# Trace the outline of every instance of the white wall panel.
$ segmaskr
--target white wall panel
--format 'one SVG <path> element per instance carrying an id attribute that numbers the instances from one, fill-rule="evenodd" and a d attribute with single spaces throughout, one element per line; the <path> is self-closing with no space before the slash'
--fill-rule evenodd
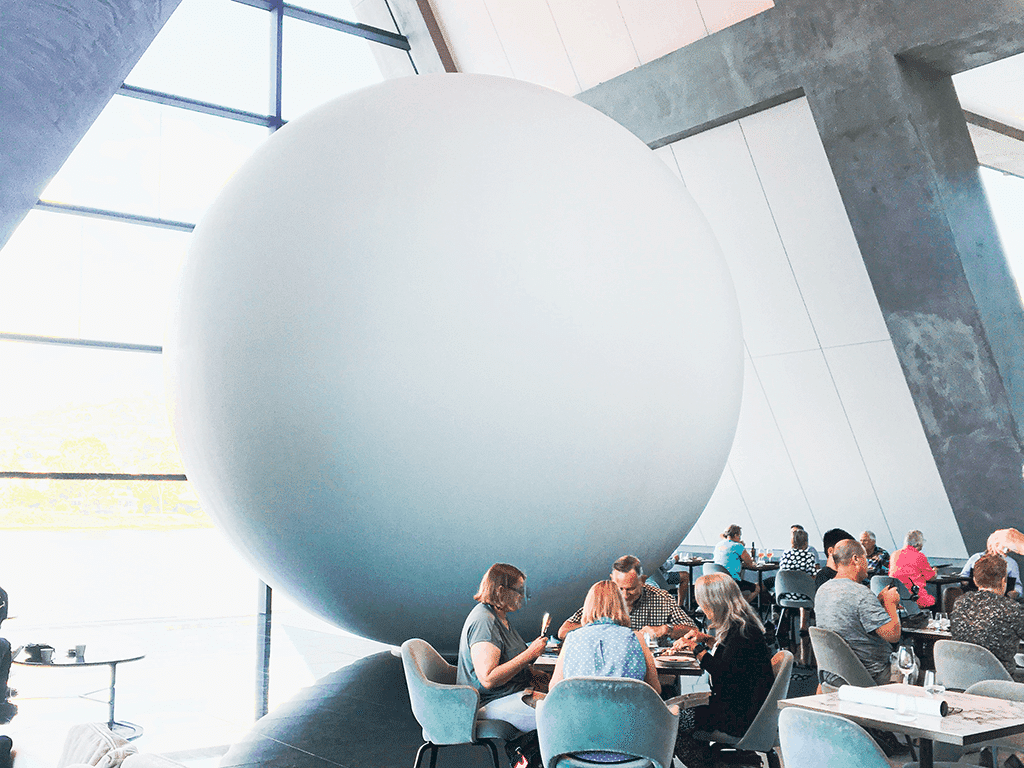
<path id="1" fill-rule="evenodd" d="M 773 215 L 822 347 L 888 339 L 888 334 L 837 187 L 805 99 L 799 99 L 740 120 Z"/>
<path id="2" fill-rule="evenodd" d="M 817 529 L 811 511 L 768 400 L 762 387 L 757 371 L 749 357 L 745 360 L 745 373 L 742 406 L 736 436 L 729 459 L 729 463 L 739 490 L 742 495 L 758 535 L 757 540 L 767 546 L 777 546 L 788 543 L 790 526 L 795 523 L 802 524 L 813 536 Z"/>
<path id="3" fill-rule="evenodd" d="M 696 0 L 619 0 L 619 5 L 627 27 L 641 62 L 646 63 L 683 47 L 708 34 Z"/>
<path id="4" fill-rule="evenodd" d="M 640 62 L 616 0 L 548 0 L 553 15 L 562 40 L 568 53 L 583 91 L 638 66 Z"/>
<path id="5" fill-rule="evenodd" d="M 774 6 L 773 0 L 697 0 L 709 33 L 714 33 Z"/>
<path id="6" fill-rule="evenodd" d="M 486 0 L 486 4 L 506 57 L 516 78 L 546 86 L 567 94 L 574 94 L 580 91 L 580 84 L 574 72 L 556 26 L 547 0 Z"/>
<path id="7" fill-rule="evenodd" d="M 484 0 L 434 0 L 431 4 L 439 24 L 459 71 L 480 74 L 492 74 L 513 77 L 512 68 L 504 52 L 489 11 Z"/>
<path id="8" fill-rule="evenodd" d="M 906 531 L 916 528 L 922 530 L 927 541 L 925 552 L 957 557 L 968 556 L 963 540 L 933 459 L 921 424 L 893 347 L 889 341 L 828 349 L 825 355 L 869 472 L 887 524 L 887 530 L 874 529 L 881 546 L 892 551 L 891 545 L 901 546 Z"/>
<path id="9" fill-rule="evenodd" d="M 821 350 L 757 359 L 754 364 L 794 466 L 819 528 L 841 527 L 854 534 L 867 527 L 873 530 L 885 526 L 881 511 L 858 445 Z"/>
<path id="10" fill-rule="evenodd" d="M 740 306 L 745 341 L 752 357 L 816 348 L 818 343 L 795 278 L 782 244 L 739 125 L 732 123 L 675 143 L 671 145 L 688 189 L 707 218 L 722 247 L 734 279 Z"/>

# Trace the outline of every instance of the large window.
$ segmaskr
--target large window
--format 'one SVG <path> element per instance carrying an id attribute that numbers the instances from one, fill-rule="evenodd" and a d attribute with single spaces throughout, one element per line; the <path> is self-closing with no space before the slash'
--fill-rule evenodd
<path id="1" fill-rule="evenodd" d="M 146 721 L 146 752 L 227 745 L 252 726 L 257 579 L 243 558 L 213 528 L 185 476 L 165 408 L 162 345 L 191 231 L 226 181 L 270 132 L 302 112 L 350 90 L 416 71 L 384 0 L 312 0 L 307 8 L 274 0 L 184 0 L 0 253 L 0 525 L 8 554 L 4 582 L 19 625 L 11 628 L 31 642 L 129 633 L 142 642 L 147 662 L 118 668 L 117 710 Z M 271 705 L 329 670 L 309 665 L 313 654 L 336 665 L 346 662 L 318 645 L 331 629 L 276 594 Z M 47 696 L 25 694 L 55 683 L 55 677 L 29 678 L 21 694 L 37 711 Z M 106 719 L 105 709 L 70 715 L 74 721 Z"/>

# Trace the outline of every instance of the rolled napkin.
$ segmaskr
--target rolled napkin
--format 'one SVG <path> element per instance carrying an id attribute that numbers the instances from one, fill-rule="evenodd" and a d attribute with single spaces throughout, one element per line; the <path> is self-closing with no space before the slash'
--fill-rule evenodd
<path id="1" fill-rule="evenodd" d="M 849 685 L 844 685 L 839 687 L 837 694 L 840 700 L 880 707 L 900 711 L 901 700 L 906 703 L 905 710 L 909 713 L 931 716 L 947 716 L 949 709 L 947 702 L 942 699 L 927 697 L 909 696 L 878 688 L 865 688 Z"/>

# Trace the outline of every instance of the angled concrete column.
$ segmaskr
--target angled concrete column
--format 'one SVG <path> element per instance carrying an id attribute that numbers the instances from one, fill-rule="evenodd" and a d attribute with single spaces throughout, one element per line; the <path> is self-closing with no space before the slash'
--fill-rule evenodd
<path id="1" fill-rule="evenodd" d="M 53 0 L 14 0 L 0 4 L 0 244 L 1 248 L 131 70 L 175 8 L 180 0 L 76 0 L 70 3 Z"/>
<path id="2" fill-rule="evenodd" d="M 619 121 L 654 148 L 800 95 L 806 96 L 937 465 L 969 551 L 980 550 L 993 527 L 1024 525 L 1024 489 L 1019 424 L 1024 423 L 1024 373 L 1021 360 L 1024 314 L 997 237 L 977 171 L 977 162 L 950 75 L 1024 50 L 1024 19 L 1018 3 L 1007 0 L 936 2 L 929 0 L 777 0 L 777 7 L 587 91 L 579 97 Z"/>

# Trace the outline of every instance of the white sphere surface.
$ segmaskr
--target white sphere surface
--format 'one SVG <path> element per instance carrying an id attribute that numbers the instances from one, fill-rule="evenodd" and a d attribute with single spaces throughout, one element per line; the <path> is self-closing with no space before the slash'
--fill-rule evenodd
<path id="1" fill-rule="evenodd" d="M 729 274 L 709 227 L 680 182 L 641 141 L 598 111 L 559 93 L 513 80 L 478 75 L 432 75 L 393 80 L 337 99 L 293 121 L 269 138 L 227 185 L 194 232 L 166 349 L 170 408 L 185 468 L 203 505 L 273 587 L 285 590 L 312 611 L 356 634 L 395 644 L 415 635 L 452 651 L 482 574 L 494 562 L 511 562 L 527 573 L 533 600 L 513 618 L 528 640 L 536 635 L 541 612 L 551 611 L 555 627 L 581 604 L 587 590 L 622 554 L 636 554 L 651 570 L 688 534 L 720 478 L 736 427 L 742 383 L 741 322 Z"/>

